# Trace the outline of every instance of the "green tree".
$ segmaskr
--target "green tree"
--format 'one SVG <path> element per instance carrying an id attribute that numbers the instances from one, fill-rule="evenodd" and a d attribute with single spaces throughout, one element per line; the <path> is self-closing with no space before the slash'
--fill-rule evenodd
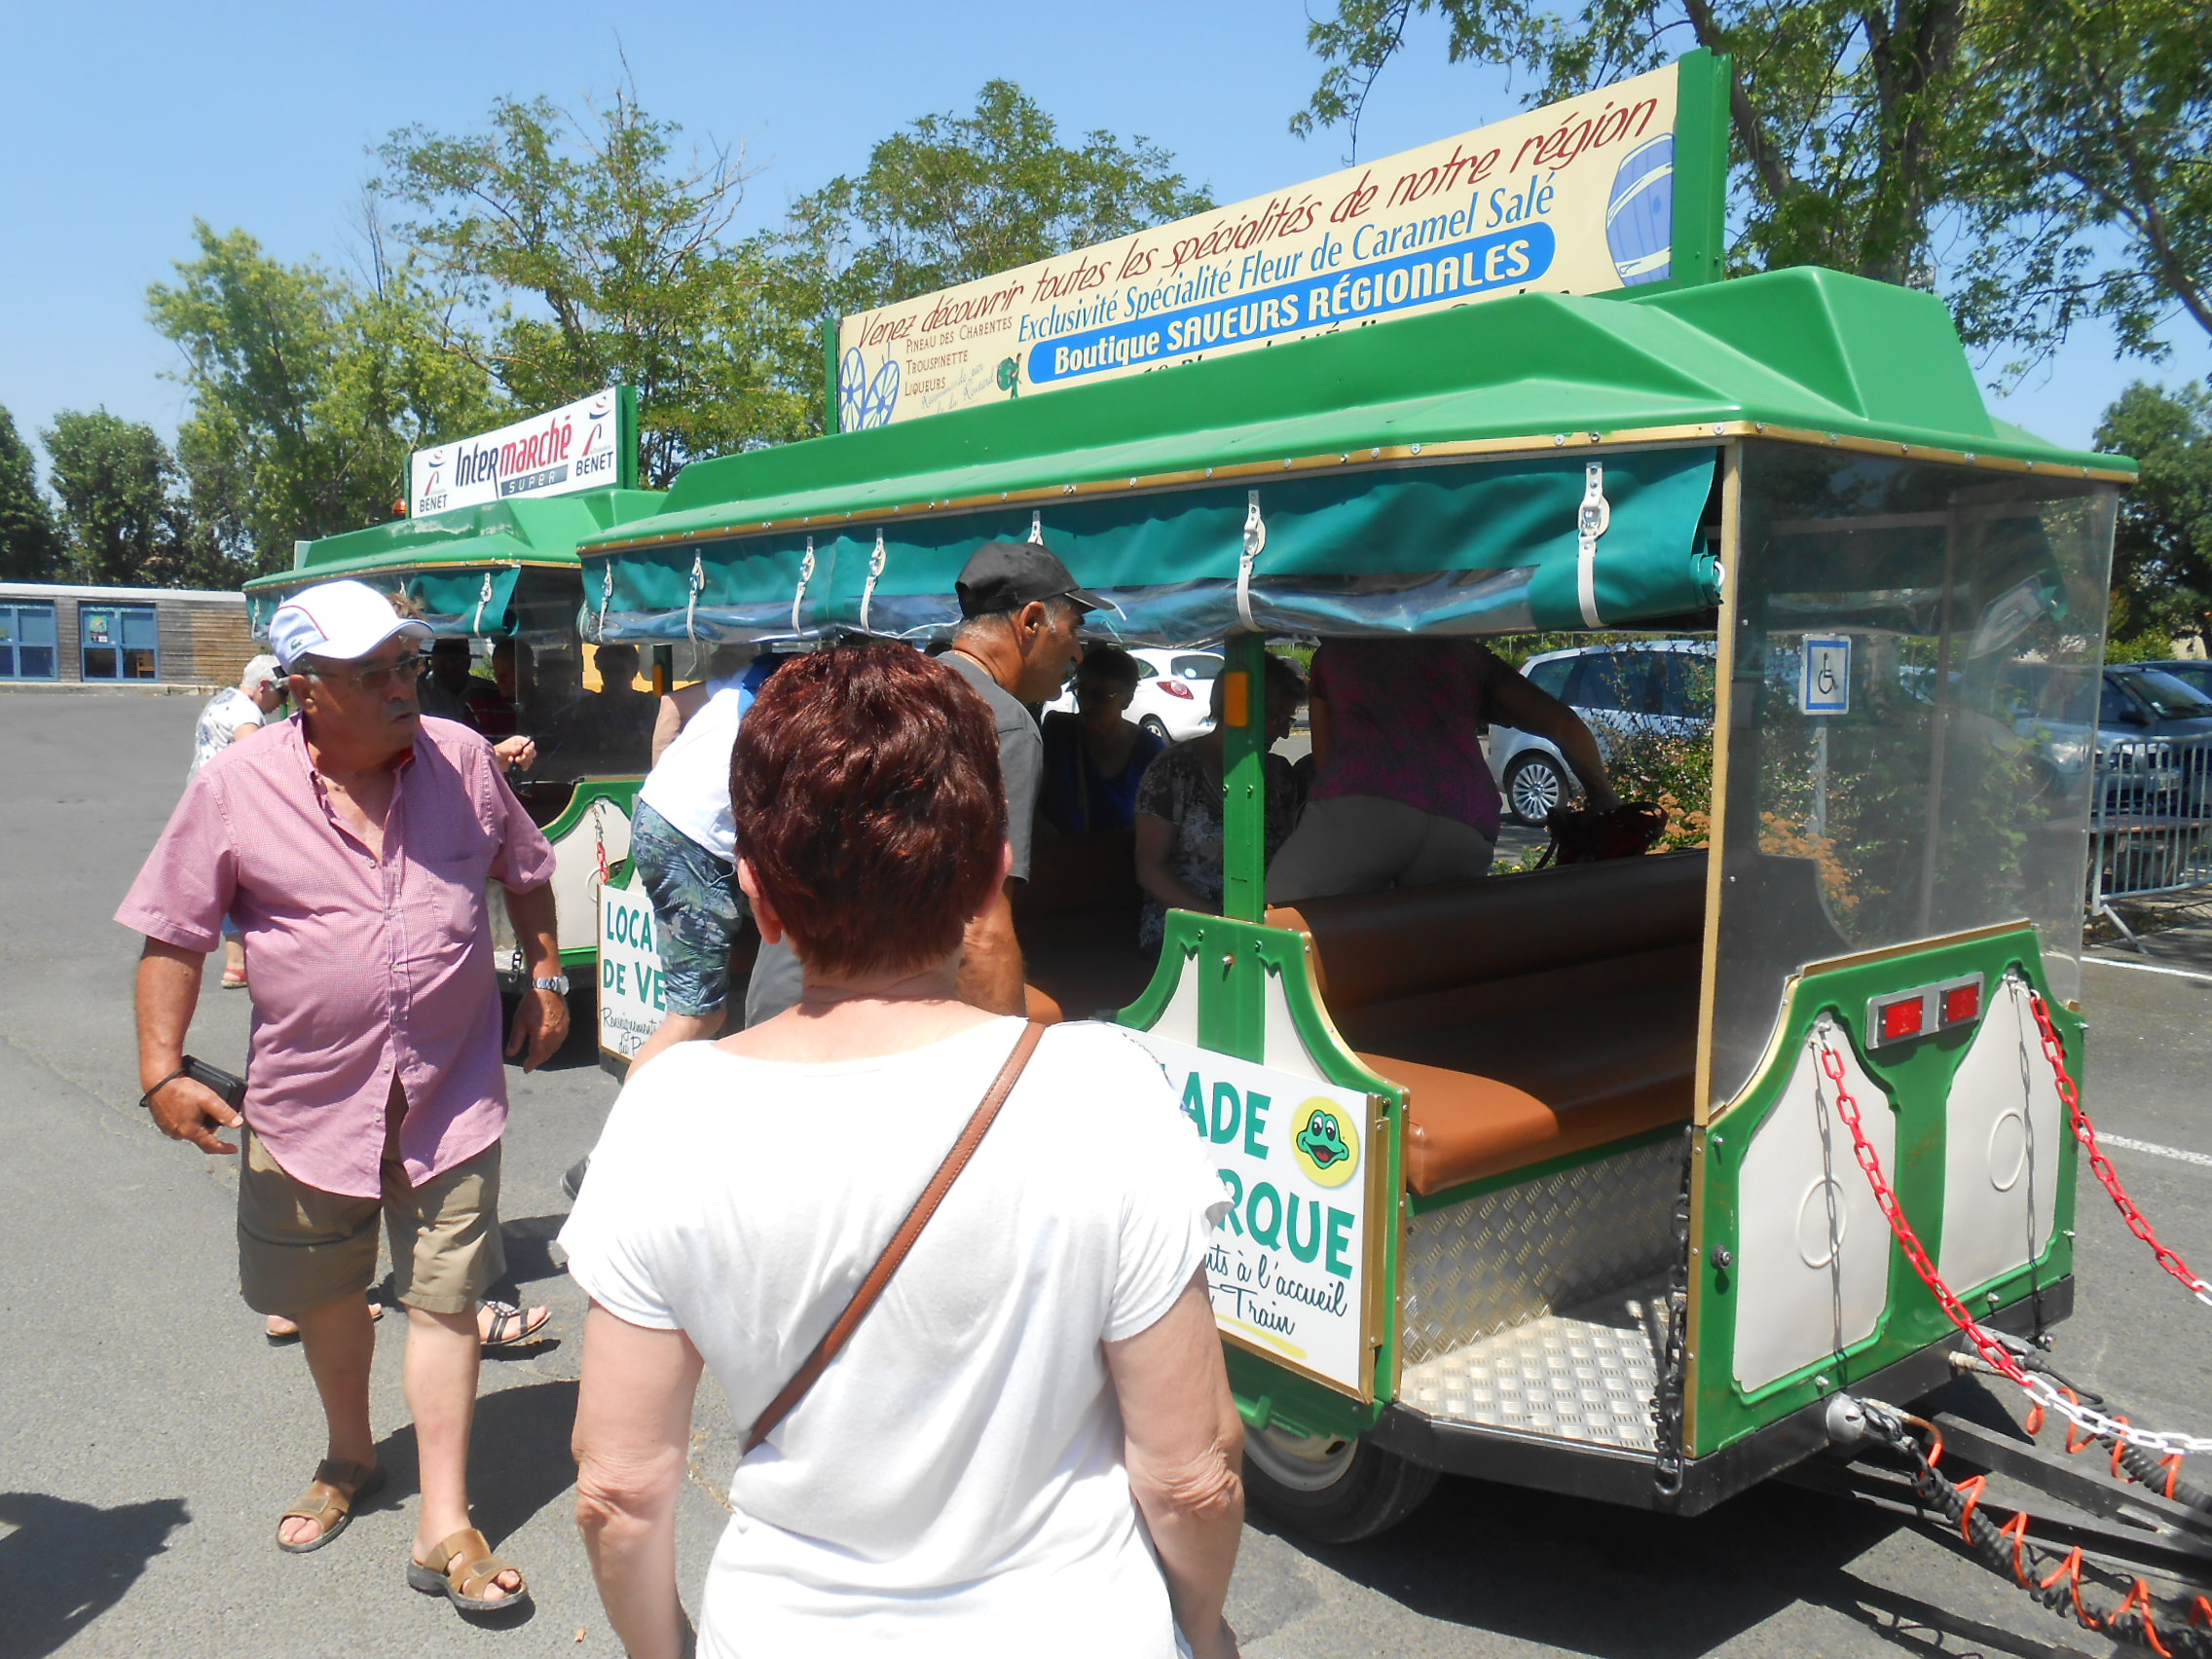
<path id="1" fill-rule="evenodd" d="M 49 456 L 72 574 L 87 582 L 123 585 L 175 585 L 160 579 L 174 561 L 175 538 L 170 491 L 175 469 L 168 449 L 150 425 L 122 419 L 101 409 L 91 412 L 63 411 L 40 436 Z"/>
<path id="2" fill-rule="evenodd" d="M 192 504 L 189 541 L 195 558 L 236 562 L 240 575 L 288 565 L 293 540 L 354 529 L 391 516 L 410 450 L 489 423 L 495 410 L 484 376 L 469 358 L 469 343 L 423 288 L 410 268 L 388 266 L 372 237 L 373 264 L 366 285 L 311 264 L 284 265 L 240 229 L 222 237 L 201 222 L 194 228 L 200 257 L 176 265 L 178 280 L 148 291 L 152 321 L 184 354 L 180 380 L 192 390 L 193 409 L 179 430 L 178 455 Z"/>
<path id="3" fill-rule="evenodd" d="M 2142 639 L 2156 644 L 2176 634 L 2205 633 L 2212 624 L 2212 394 L 2193 385 L 2171 391 L 2140 382 L 2132 385 L 2103 414 L 2094 441 L 2099 450 L 2132 456 L 2142 468 L 2136 485 L 2121 496 L 2113 572 L 2112 635 L 2121 646 Z"/>
<path id="4" fill-rule="evenodd" d="M 2193 0 L 1997 0 L 1983 16 L 1984 63 L 2003 166 L 1993 168 L 1987 195 L 2019 208 L 2001 234 L 1978 246 L 1967 263 L 1971 310 L 2012 308 L 2029 339 L 2058 337 L 2083 315 L 2109 319 L 2126 350 L 2155 358 L 2165 355 L 2159 332 L 2178 313 L 2212 335 L 2212 12 Z"/>
<path id="5" fill-rule="evenodd" d="M 643 481 L 664 488 L 688 459 L 805 434 L 812 385 L 788 382 L 787 325 L 768 296 L 774 276 L 765 245 L 732 232 L 748 175 L 739 153 L 714 146 L 678 158 L 679 125 L 651 118 L 626 83 L 608 105 L 574 117 L 544 98 L 496 101 L 488 131 L 452 137 L 413 126 L 393 132 L 379 150 L 385 171 L 372 190 L 416 213 L 395 230 L 424 262 L 427 280 L 439 297 L 476 320 L 482 332 L 455 338 L 516 406 L 556 406 L 609 384 L 633 384 L 640 391 Z"/>
<path id="6" fill-rule="evenodd" d="M 61 546 L 48 503 L 38 485 L 33 453 L 18 435 L 12 415 L 0 407 L 0 579 L 19 581 L 55 580 L 60 569 Z"/>
<path id="7" fill-rule="evenodd" d="M 1359 113 L 1415 15 L 1436 13 L 1448 23 L 1452 58 L 1532 69 L 1527 104 L 1561 99 L 1668 61 L 1692 44 L 1733 55 L 1731 263 L 1739 272 L 1811 263 L 1944 292 L 1968 344 L 2015 351 L 2009 372 L 2045 357 L 2086 312 L 2113 314 L 2128 348 L 2151 350 L 2152 319 L 2185 294 L 2175 279 L 2212 241 L 2205 214 L 2205 15 L 2189 0 L 2128 0 L 2104 11 L 2084 0 L 1585 0 L 1570 17 L 1533 0 L 1342 0 L 1308 31 L 1324 70 L 1295 131 L 1345 123 L 1356 134 Z M 2106 227 L 2124 227 L 2118 265 L 2105 258 Z M 2143 28 L 2157 35 L 2157 51 L 2144 55 L 2136 39 Z"/>
<path id="8" fill-rule="evenodd" d="M 873 146 L 867 167 L 857 179 L 841 176 L 793 204 L 792 245 L 821 274 L 823 310 L 857 311 L 965 282 L 1204 210 L 1212 199 L 1176 170 L 1171 153 L 1140 136 L 1124 142 L 1099 129 L 1064 146 L 1051 117 L 1014 82 L 996 78 L 982 85 L 973 114 L 927 114 Z"/>

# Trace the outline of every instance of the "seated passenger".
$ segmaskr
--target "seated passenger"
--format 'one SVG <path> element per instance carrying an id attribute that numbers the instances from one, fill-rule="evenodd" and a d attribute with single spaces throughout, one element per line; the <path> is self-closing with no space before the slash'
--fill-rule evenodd
<path id="1" fill-rule="evenodd" d="M 469 640 L 451 636 L 435 639 L 430 647 L 428 665 L 419 684 L 419 707 L 423 715 L 475 725 L 468 709 L 468 692 L 473 679 Z"/>
<path id="2" fill-rule="evenodd" d="M 491 682 L 472 676 L 470 640 L 450 635 L 433 641 L 428 668 L 419 682 L 420 711 L 424 715 L 456 720 L 492 739 L 496 753 L 509 769 L 532 766 L 535 758 L 535 746 L 527 738 L 514 735 L 513 711 Z M 487 730 L 487 719 L 498 730 Z"/>
<path id="3" fill-rule="evenodd" d="M 1088 645 L 1075 675 L 1076 713 L 1048 713 L 1042 723 L 1044 766 L 1039 811 L 1055 829 L 1071 834 L 1130 829 L 1133 821 L 1137 789 L 1148 767 L 1164 747 L 1163 739 L 1125 719 L 1142 675 L 1139 663 L 1125 651 L 1109 644 Z"/>
<path id="4" fill-rule="evenodd" d="M 644 770 L 658 704 L 655 694 L 636 686 L 642 657 L 635 645 L 617 644 L 599 647 L 594 660 L 602 682 L 593 706 L 604 748 L 613 756 L 628 756 L 626 767 L 634 761 L 636 769 Z"/>
<path id="5" fill-rule="evenodd" d="M 515 639 L 495 640 L 491 653 L 493 685 L 483 689 L 481 681 L 473 683 L 469 696 L 476 728 L 495 743 L 518 731 L 518 710 L 529 697 L 533 682 L 530 646 Z"/>
<path id="6" fill-rule="evenodd" d="M 1310 715 L 1315 770 L 1309 806 L 1268 873 L 1270 903 L 1475 879 L 1489 873 L 1499 827 L 1501 798 L 1480 745 L 1480 725 L 1488 720 L 1550 738 L 1579 777 L 1595 811 L 1618 805 L 1592 734 L 1568 706 L 1539 689 L 1479 643 L 1462 637 L 1325 640 L 1313 659 Z"/>
<path id="7" fill-rule="evenodd" d="M 1156 952 L 1161 943 L 1165 909 L 1175 907 L 1217 915 L 1222 902 L 1224 764 L 1223 696 L 1230 677 L 1225 674 L 1212 682 L 1213 730 L 1165 750 L 1147 770 L 1137 792 L 1134 822 L 1136 877 L 1146 896 L 1140 926 L 1140 944 Z M 1302 799 L 1290 762 L 1271 752 L 1266 756 L 1265 847 L 1271 862 L 1298 823 Z M 1270 747 L 1286 736 L 1306 684 L 1288 660 L 1268 657 L 1265 734 Z"/>

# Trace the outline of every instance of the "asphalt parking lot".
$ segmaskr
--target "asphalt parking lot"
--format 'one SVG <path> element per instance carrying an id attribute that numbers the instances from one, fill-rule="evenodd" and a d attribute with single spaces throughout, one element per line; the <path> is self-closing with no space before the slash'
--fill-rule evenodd
<path id="1" fill-rule="evenodd" d="M 510 1264 L 525 1295 L 555 1309 L 546 1342 L 486 1366 L 473 1469 L 480 1524 L 534 1581 L 535 1611 L 508 1629 L 473 1629 L 401 1582 L 415 1505 L 414 1453 L 400 1396 L 397 1341 L 379 1351 L 376 1406 L 390 1483 L 338 1545 L 309 1557 L 278 1554 L 271 1532 L 318 1455 L 319 1421 L 298 1350 L 271 1348 L 236 1296 L 231 1166 L 157 1137 L 138 1111 L 129 990 L 138 941 L 108 919 L 182 785 L 196 699 L 105 694 L 0 696 L 0 837 L 8 974 L 0 991 L 0 1655 L 615 1655 L 571 1519 L 569 1449 L 582 1304 L 551 1248 L 564 1211 L 559 1172 L 589 1147 L 613 1094 L 584 1035 L 544 1073 L 514 1076 L 503 1208 Z M 1759 1489 L 1696 1521 L 1671 1521 L 1469 1481 L 1448 1480 L 1400 1531 L 1355 1548 L 1316 1549 L 1253 1526 L 1233 1594 L 1232 1616 L 1254 1659 L 1388 1654 L 1831 1655 L 2104 1652 L 2107 1645 L 2057 1621 L 1925 1534 L 1872 1511 L 1779 1485 Z M 2162 936 L 2154 967 L 2090 966 L 2091 1104 L 2138 1198 L 2184 1255 L 2212 1262 L 2212 1048 L 2203 1041 L 2212 981 L 2212 938 Z M 2212 1429 L 2212 1313 L 2166 1281 L 2092 1189 L 2081 1201 L 2078 1316 L 2058 1333 L 2060 1360 L 2157 1426 Z M 694 1595 L 719 1527 L 736 1434 L 708 1388 L 680 1532 L 684 1585 Z M 191 1046 L 203 1057 L 236 1067 L 246 1051 L 247 999 L 214 991 L 212 971 Z"/>

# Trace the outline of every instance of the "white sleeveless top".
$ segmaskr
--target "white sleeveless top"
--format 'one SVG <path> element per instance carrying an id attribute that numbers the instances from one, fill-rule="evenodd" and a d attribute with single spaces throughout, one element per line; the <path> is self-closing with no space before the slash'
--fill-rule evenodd
<path id="1" fill-rule="evenodd" d="M 735 735 L 754 695 L 742 675 L 708 682 L 709 696 L 650 771 L 638 796 L 673 828 L 726 864 L 735 864 L 735 837 L 729 787 L 729 773 Z"/>

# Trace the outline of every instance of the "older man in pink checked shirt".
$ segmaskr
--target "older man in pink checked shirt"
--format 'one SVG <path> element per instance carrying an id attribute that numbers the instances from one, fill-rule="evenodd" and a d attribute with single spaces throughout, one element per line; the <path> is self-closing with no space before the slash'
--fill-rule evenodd
<path id="1" fill-rule="evenodd" d="M 498 879 L 534 977 L 506 1044 L 532 1068 L 557 1050 L 569 1029 L 550 884 L 554 855 L 503 781 L 501 767 L 482 738 L 458 723 L 422 718 L 415 697 L 424 630 L 360 582 L 329 582 L 304 591 L 275 613 L 270 642 L 289 674 L 296 718 L 213 758 L 193 781 L 116 918 L 147 937 L 136 984 L 141 1071 L 148 1108 L 164 1132 L 216 1155 L 237 1153 L 216 1128 L 244 1127 L 239 1220 L 241 1291 L 251 1308 L 297 1320 L 328 1423 L 327 1455 L 302 1497 L 278 1522 L 278 1547 L 299 1554 L 331 1543 L 380 1479 L 367 1401 L 374 1334 L 365 1294 L 375 1272 L 380 1212 L 390 1242 L 397 1301 L 409 1309 L 404 1383 L 419 1441 L 423 1505 L 406 1577 L 468 1612 L 520 1607 L 529 1596 L 522 1573 L 496 1556 L 468 1517 L 465 1470 L 478 1370 L 477 1303 L 503 1269 L 496 1202 L 506 1103 L 485 887 Z M 255 1028 L 243 1117 L 184 1070 L 183 1047 L 208 953 L 228 913 L 240 925 L 255 966 Z"/>

